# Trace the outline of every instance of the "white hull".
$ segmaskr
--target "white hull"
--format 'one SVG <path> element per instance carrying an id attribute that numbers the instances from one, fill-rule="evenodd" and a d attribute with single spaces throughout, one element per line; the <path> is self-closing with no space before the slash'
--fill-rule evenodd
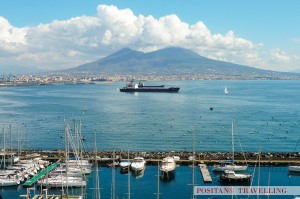
<path id="1" fill-rule="evenodd" d="M 13 179 L 0 179 L 0 187 L 13 186 L 19 185 L 20 183 L 21 182 Z"/>
<path id="2" fill-rule="evenodd" d="M 56 187 L 64 187 L 62 186 L 67 187 L 65 186 L 72 187 L 85 187 L 86 185 L 86 181 L 79 181 L 75 180 L 65 181 L 67 180 L 63 181 L 58 180 L 56 181 L 40 182 L 37 183 L 38 186 L 43 186 L 47 187 L 45 186 Z"/>
<path id="3" fill-rule="evenodd" d="M 176 164 L 174 160 L 175 159 L 171 157 L 167 157 L 163 159 L 162 164 L 160 168 L 161 171 L 164 172 L 168 173 L 169 172 L 173 172 L 176 168 Z"/>
<path id="4" fill-rule="evenodd" d="M 251 177 L 251 175 L 249 174 L 237 174 L 233 171 L 229 171 L 227 170 L 223 172 L 225 173 L 220 176 L 220 180 L 225 181 L 232 181 L 230 182 L 239 181 L 237 182 L 245 181 L 249 181 Z"/>
<path id="5" fill-rule="evenodd" d="M 85 187 L 86 185 L 86 181 L 85 181 L 80 177 L 66 177 L 61 175 L 59 176 L 51 177 L 47 179 L 47 178 L 38 181 L 37 185 L 42 186 L 60 187 L 64 186 L 64 187 L 68 185 L 68 187 Z"/>
<path id="6" fill-rule="evenodd" d="M 134 158 L 134 159 L 130 166 L 132 171 L 136 172 L 140 172 L 145 169 L 145 163 L 146 163 L 144 159 L 145 158 L 139 157 L 138 157 Z"/>
<path id="7" fill-rule="evenodd" d="M 290 166 L 288 167 L 289 171 L 294 172 L 300 172 L 300 166 Z"/>
<path id="8" fill-rule="evenodd" d="M 221 171 L 219 172 L 227 170 L 236 171 L 245 171 L 247 168 L 247 166 L 230 165 L 225 165 L 223 166 L 215 166 L 213 169 L 213 171 Z"/>

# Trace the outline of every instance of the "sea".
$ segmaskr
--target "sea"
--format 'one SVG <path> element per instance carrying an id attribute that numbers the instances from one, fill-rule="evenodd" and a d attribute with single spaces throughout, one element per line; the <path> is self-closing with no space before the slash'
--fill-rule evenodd
<path id="1" fill-rule="evenodd" d="M 120 93 L 119 88 L 125 86 L 126 82 L 112 82 L 97 84 L 67 84 L 15 87 L 0 87 L 0 123 L 2 131 L 1 141 L 5 131 L 6 137 L 6 148 L 57 150 L 64 150 L 64 130 L 65 124 L 81 123 L 81 132 L 85 139 L 85 150 L 94 150 L 94 134 L 97 134 L 97 151 L 137 151 L 142 152 L 161 151 L 165 152 L 178 151 L 192 151 L 194 142 L 196 152 L 208 151 L 223 152 L 232 150 L 232 131 L 235 151 L 246 151 L 257 152 L 260 147 L 263 152 L 299 152 L 300 124 L 300 81 L 280 80 L 235 80 L 229 81 L 217 80 L 205 81 L 144 81 L 145 85 L 180 86 L 180 93 Z M 131 198 L 157 198 L 157 187 L 160 187 L 159 198 L 192 198 L 192 167 L 180 166 L 176 169 L 175 179 L 168 182 L 157 180 L 157 165 L 148 165 L 142 177 L 130 176 L 131 186 Z M 300 186 L 300 176 L 289 174 L 286 167 L 262 167 L 260 184 L 282 186 Z M 112 169 L 101 167 L 99 171 L 101 192 L 101 198 L 111 198 L 112 192 Z M 128 198 L 128 175 L 121 175 L 117 168 L 115 172 L 116 192 L 116 198 Z M 27 190 L 21 187 L 15 188 L 2 188 L 0 193 L 3 198 L 16 198 Z M 88 176 L 87 198 L 93 198 L 94 175 Z M 197 184 L 207 186 L 203 183 L 199 169 L 195 167 L 195 180 Z M 218 174 L 213 174 L 213 185 L 219 185 Z M 248 172 L 257 172 L 257 168 L 251 167 Z M 273 196 L 269 198 L 294 198 L 291 196 L 277 197 Z M 228 91 L 227 95 L 223 92 L 226 85 Z M 210 198 L 206 196 L 197 196 L 194 198 Z M 254 184 L 258 181 L 254 177 Z M 243 198 L 238 195 L 234 198 Z M 232 198 L 221 196 L 220 198 Z"/>

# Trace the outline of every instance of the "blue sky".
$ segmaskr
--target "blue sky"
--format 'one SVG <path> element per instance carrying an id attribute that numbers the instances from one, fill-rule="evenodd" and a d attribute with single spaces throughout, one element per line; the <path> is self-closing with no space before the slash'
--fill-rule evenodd
<path id="1" fill-rule="evenodd" d="M 37 68 L 64 68 L 96 59 L 106 55 L 126 45 L 137 50 L 149 51 L 170 45 L 179 45 L 211 58 L 268 69 L 283 71 L 292 71 L 300 68 L 300 28 L 299 24 L 300 14 L 300 1 L 294 0 L 283 1 L 279 0 L 251 0 L 246 1 L 230 0 L 191 0 L 187 1 L 177 0 L 154 0 L 150 1 L 132 0 L 54 0 L 48 1 L 36 0 L 21 1 L 17 0 L 1 1 L 0 14 L 6 21 L 6 31 L 13 32 L 9 28 L 15 30 L 19 34 L 10 35 L 2 38 L 3 42 L 9 40 L 8 48 L 10 54 L 19 55 L 18 62 L 6 61 L 0 57 L 0 65 L 25 65 L 30 67 L 34 63 Z M 95 49 L 87 48 L 82 51 L 78 51 L 78 45 L 70 48 L 71 41 L 62 40 L 66 47 L 66 51 L 75 53 L 79 58 L 66 63 L 68 52 L 65 57 L 59 55 L 56 62 L 49 64 L 39 61 L 35 62 L 30 61 L 30 56 L 33 61 L 38 59 L 34 57 L 35 50 L 25 45 L 29 44 L 34 45 L 28 39 L 28 31 L 41 34 L 39 31 L 45 32 L 45 27 L 40 27 L 39 24 L 50 25 L 54 28 L 50 32 L 58 30 L 53 21 L 68 22 L 73 18 L 81 18 L 75 23 L 79 23 L 80 19 L 87 20 L 81 16 L 92 17 L 99 23 L 93 23 L 84 31 L 98 31 L 102 37 L 93 41 L 100 41 Z M 172 15 L 174 21 L 176 17 L 183 23 L 189 26 L 182 37 L 187 37 L 193 30 L 192 26 L 200 22 L 205 26 L 196 30 L 197 34 L 202 31 L 207 33 L 202 37 L 193 37 L 194 43 L 203 47 L 190 46 L 189 41 L 176 41 L 174 34 L 162 41 L 153 39 L 153 43 L 138 42 L 134 40 L 124 42 L 114 35 L 123 33 L 113 29 L 107 23 L 118 23 L 108 18 L 104 24 L 101 18 L 106 8 L 98 9 L 100 5 L 115 6 L 120 13 L 118 14 L 131 21 L 129 14 L 124 17 L 121 13 L 123 9 L 130 9 L 134 17 L 143 16 L 143 22 L 136 27 L 146 30 L 145 23 L 153 23 L 161 22 L 171 33 L 174 27 L 168 26 L 174 22 L 162 22 L 161 18 Z M 12 52 L 10 44 L 20 42 L 24 48 L 24 51 Z M 111 37 L 109 43 L 103 43 L 103 39 L 108 31 Z M 248 55 L 244 57 L 240 55 L 235 57 L 239 49 Z M 150 34 L 164 34 L 152 28 Z M 135 37 L 145 37 L 141 31 L 137 31 Z M 117 17 L 118 13 L 112 16 L 108 13 L 113 11 L 109 10 L 105 13 L 111 17 Z M 62 44 L 58 46 L 52 45 L 51 48 L 63 48 Z M 154 21 L 149 22 L 148 16 L 153 16 Z M 71 28 L 67 25 L 59 24 L 59 27 Z M 47 47 L 46 43 L 41 42 L 41 46 Z M 125 20 L 119 19 L 122 23 L 126 24 Z M 22 40 L 20 34 L 27 37 Z M 61 34 L 52 34 L 58 38 Z M 5 49 L 0 49 L 0 56 Z M 216 51 L 217 47 L 224 51 Z M 1 27 L 0 29 L 0 43 L 1 41 Z M 91 36 L 99 35 L 95 32 Z M 89 39 L 86 32 L 85 36 Z M 19 33 L 21 30 L 24 34 Z"/>

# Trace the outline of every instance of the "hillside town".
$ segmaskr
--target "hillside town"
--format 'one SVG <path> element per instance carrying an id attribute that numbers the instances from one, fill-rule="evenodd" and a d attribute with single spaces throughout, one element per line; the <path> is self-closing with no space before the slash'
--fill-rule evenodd
<path id="1" fill-rule="evenodd" d="M 164 81 L 187 80 L 300 80 L 300 74 L 286 73 L 271 73 L 267 75 L 251 74 L 192 74 L 164 75 L 154 74 L 150 75 L 144 74 L 131 74 L 117 75 L 119 74 L 111 75 L 100 74 L 70 73 L 45 73 L 43 74 L 36 74 L 2 75 L 0 78 L 0 86 L 23 86 L 40 85 L 63 84 L 93 84 L 106 82 L 119 81 L 141 80 L 150 81 Z"/>

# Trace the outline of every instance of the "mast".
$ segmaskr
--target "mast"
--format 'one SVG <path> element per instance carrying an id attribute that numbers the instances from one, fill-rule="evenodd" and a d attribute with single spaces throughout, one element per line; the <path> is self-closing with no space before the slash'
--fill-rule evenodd
<path id="1" fill-rule="evenodd" d="M 259 155 L 258 153 L 259 157 L 259 162 L 258 167 L 259 165 L 258 172 L 258 180 L 257 185 L 258 183 L 257 187 L 258 186 L 257 188 L 259 189 L 260 183 L 260 166 L 261 152 L 261 145 L 259 148 Z M 259 193 L 257 196 L 257 199 L 259 199 Z"/>
<path id="2" fill-rule="evenodd" d="M 131 192 L 130 187 L 131 187 L 130 182 L 130 164 L 129 164 L 128 165 L 128 199 L 130 199 L 130 190 Z M 128 149 L 128 163 L 129 163 L 129 151 Z"/>
<path id="3" fill-rule="evenodd" d="M 94 136 L 94 140 L 95 156 L 95 173 L 96 177 L 95 175 L 96 179 L 96 198 L 94 199 L 100 199 L 100 194 L 99 181 L 98 168 L 97 153 L 96 137 L 96 132 L 95 132 Z"/>
<path id="4" fill-rule="evenodd" d="M 232 158 L 234 164 L 234 121 L 232 121 L 232 155 L 233 153 Z"/>
<path id="5" fill-rule="evenodd" d="M 10 162 L 12 166 L 13 159 L 12 146 L 12 128 L 10 124 L 10 146 L 11 158 L 11 162 Z"/>
<path id="6" fill-rule="evenodd" d="M 157 180 L 157 199 L 161 198 L 160 197 L 159 194 L 160 196 L 160 182 L 159 169 L 159 160 L 158 163 L 158 167 Z"/>
<path id="7" fill-rule="evenodd" d="M 5 147 L 5 127 L 3 124 L 3 143 L 4 157 L 4 162 L 3 160 L 4 164 L 4 170 L 6 166 L 6 156 L 5 152 L 6 154 Z"/>
<path id="8" fill-rule="evenodd" d="M 195 129 L 193 129 L 193 153 L 192 168 L 192 199 L 196 198 L 194 197 L 194 193 L 193 189 L 194 191 L 195 181 Z"/>
<path id="9" fill-rule="evenodd" d="M 112 173 L 112 199 L 115 199 L 115 150 L 113 150 L 113 158 Z"/>

